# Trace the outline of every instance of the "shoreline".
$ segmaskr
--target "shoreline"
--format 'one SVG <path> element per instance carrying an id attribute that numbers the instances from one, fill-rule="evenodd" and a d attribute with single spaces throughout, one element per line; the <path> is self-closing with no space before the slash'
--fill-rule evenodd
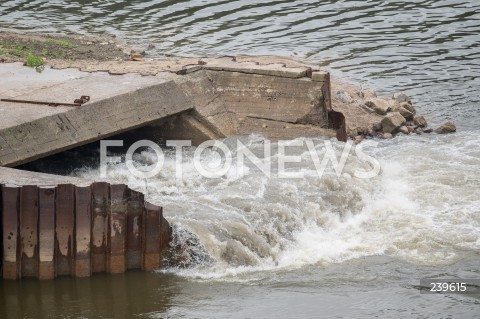
<path id="1" fill-rule="evenodd" d="M 138 73 L 143 76 L 154 76 L 162 72 L 179 73 L 188 66 L 205 64 L 209 57 L 187 57 L 149 58 L 144 49 L 135 49 L 115 38 L 105 38 L 81 35 L 73 35 L 43 34 L 27 32 L 15 32 L 0 30 L 0 62 L 6 63 L 13 62 L 21 62 L 40 71 L 47 65 L 54 69 L 75 69 L 86 72 L 107 72 L 112 75 L 119 75 L 131 73 Z M 411 98 L 400 92 L 395 93 L 392 98 L 378 96 L 374 90 L 363 90 L 359 87 L 333 78 L 330 89 L 332 109 L 345 117 L 345 132 L 348 138 L 359 144 L 364 138 L 384 138 L 389 139 L 400 133 L 407 134 L 418 134 L 435 132 L 440 133 L 449 133 L 457 131 L 455 125 L 449 122 L 436 129 L 429 128 L 425 118 L 417 115 Z M 289 58 L 276 56 L 253 56 L 241 55 L 231 57 L 233 61 L 240 63 L 252 63 L 264 65 L 280 64 L 288 68 L 308 67 L 316 70 L 316 66 Z"/>

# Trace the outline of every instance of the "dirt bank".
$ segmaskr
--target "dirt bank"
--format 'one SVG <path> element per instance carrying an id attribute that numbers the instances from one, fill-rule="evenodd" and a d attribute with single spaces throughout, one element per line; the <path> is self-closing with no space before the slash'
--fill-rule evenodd
<path id="1" fill-rule="evenodd" d="M 115 39 L 109 39 L 86 36 L 51 35 L 47 34 L 27 33 L 29 34 L 0 31 L 0 59 L 4 62 L 15 62 L 17 61 L 36 65 L 29 65 L 34 67 L 46 63 L 50 60 L 60 59 L 69 61 L 88 60 L 94 60 L 101 61 L 114 60 L 119 61 L 129 59 L 129 55 L 125 52 L 127 48 Z"/>

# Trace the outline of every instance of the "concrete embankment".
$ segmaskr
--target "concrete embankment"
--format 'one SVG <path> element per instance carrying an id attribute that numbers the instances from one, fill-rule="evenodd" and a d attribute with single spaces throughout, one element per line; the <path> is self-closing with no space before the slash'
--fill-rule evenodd
<path id="1" fill-rule="evenodd" d="M 157 135 L 164 139 L 190 139 L 197 143 L 212 139 L 244 134 L 259 133 L 271 139 L 292 138 L 300 136 L 335 136 L 341 124 L 330 123 L 328 115 L 331 110 L 329 95 L 329 74 L 306 67 L 287 67 L 283 64 L 260 64 L 256 62 L 237 62 L 232 58 L 199 59 L 195 65 L 181 65 L 159 62 L 156 75 L 145 76 L 135 73 L 112 75 L 105 72 L 83 72 L 71 69 L 65 70 L 46 69 L 40 74 L 17 63 L 0 64 L 0 77 L 9 79 L 0 89 L 0 98 L 70 104 L 82 95 L 90 95 L 90 101 L 78 107 L 63 105 L 56 106 L 0 101 L 0 166 L 14 166 L 140 127 L 152 126 Z"/>
<path id="2" fill-rule="evenodd" d="M 261 63 L 254 58 L 239 62 L 233 57 L 196 59 L 195 64 L 180 64 L 176 61 L 159 61 L 150 65 L 149 76 L 110 69 L 116 65 L 103 66 L 107 72 L 85 72 L 74 69 L 59 70 L 46 68 L 41 74 L 16 62 L 0 64 L 0 77 L 4 79 L 0 91 L 1 102 L 0 135 L 1 235 L 1 259 L 2 279 L 30 278 L 49 279 L 65 275 L 82 277 L 101 272 L 117 273 L 132 269 L 156 269 L 169 262 L 170 225 L 163 217 L 161 208 L 145 202 L 143 195 L 124 186 L 16 170 L 9 168 L 86 144 L 133 130 L 144 138 L 150 138 L 161 144 L 168 139 L 191 139 L 195 145 L 207 140 L 244 134 L 259 133 L 273 140 L 309 136 L 334 136 L 345 137 L 343 122 L 331 123 L 329 74 L 300 65 L 289 66 L 285 63 Z M 73 101 L 84 95 L 91 97 L 78 105 L 72 105 Z"/>
<path id="3" fill-rule="evenodd" d="M 62 275 L 85 276 L 99 272 L 119 273 L 129 269 L 152 269 L 160 267 L 169 257 L 170 226 L 162 216 L 161 208 L 145 202 L 143 195 L 124 186 L 98 183 L 8 169 L 63 151 L 121 134 L 135 134 L 140 139 L 150 139 L 162 145 L 168 140 L 192 140 L 194 145 L 208 140 L 255 133 L 272 140 L 289 139 L 300 137 L 335 137 L 343 142 L 352 136 L 359 143 L 363 137 L 400 133 L 409 134 L 427 125 L 419 122 L 409 98 L 401 94 L 390 100 L 378 99 L 372 92 L 336 87 L 332 96 L 330 77 L 328 73 L 289 59 L 270 57 L 245 57 L 181 58 L 146 61 L 95 61 L 91 63 L 79 61 L 54 61 L 40 73 L 19 63 L 0 63 L 0 113 L 0 143 L 1 225 L 3 278 L 10 279 L 29 277 L 47 279 Z M 76 102 L 82 96 L 90 97 Z"/>

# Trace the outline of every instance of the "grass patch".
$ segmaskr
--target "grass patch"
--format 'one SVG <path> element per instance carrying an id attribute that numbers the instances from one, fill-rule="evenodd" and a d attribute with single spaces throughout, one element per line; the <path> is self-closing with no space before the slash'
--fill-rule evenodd
<path id="1" fill-rule="evenodd" d="M 71 42 L 65 40 L 47 39 L 43 41 L 31 40 L 10 41 L 10 39 L 0 39 L 0 49 L 3 54 L 11 57 L 25 59 L 25 60 L 29 59 L 30 62 L 27 61 L 27 65 L 32 64 L 37 68 L 42 68 L 38 65 L 40 60 L 34 58 L 46 57 L 44 58 L 64 59 L 67 57 L 68 53 L 75 45 Z"/>
<path id="2" fill-rule="evenodd" d="M 44 42 L 51 44 L 58 45 L 66 48 L 70 48 L 74 46 L 71 42 L 64 40 L 48 39 Z"/>
<path id="3" fill-rule="evenodd" d="M 39 73 L 40 73 L 44 70 L 45 64 L 45 62 L 42 57 L 33 55 L 34 54 L 28 54 L 26 58 L 26 62 L 25 65 L 35 68 L 35 70 Z"/>

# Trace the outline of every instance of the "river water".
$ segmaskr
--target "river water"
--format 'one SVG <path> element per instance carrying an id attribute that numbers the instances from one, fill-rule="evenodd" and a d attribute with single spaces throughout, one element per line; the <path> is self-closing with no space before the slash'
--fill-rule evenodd
<path id="1" fill-rule="evenodd" d="M 118 276 L 97 276 L 80 280 L 64 278 L 51 282 L 26 281 L 0 283 L 0 317 L 105 318 L 115 317 L 162 318 L 410 318 L 478 318 L 480 314 L 480 295 L 438 294 L 420 294 L 419 278 L 434 277 L 480 279 L 480 93 L 480 3 L 474 0 L 464 1 L 218 1 L 15 1 L 0 1 L 0 27 L 53 32 L 71 32 L 116 36 L 142 48 L 154 43 L 149 55 L 273 54 L 295 57 L 322 66 L 336 76 L 389 95 L 395 91 L 404 91 L 412 97 L 417 109 L 434 126 L 450 119 L 457 123 L 458 133 L 444 136 L 399 137 L 391 141 L 365 142 L 364 150 L 381 164 L 381 174 L 371 179 L 356 179 L 353 172 L 368 168 L 357 156 L 350 156 L 343 174 L 339 178 L 331 168 L 319 177 L 307 149 L 298 148 L 294 155 L 301 156 L 302 179 L 267 178 L 246 161 L 240 175 L 238 165 L 220 179 L 207 179 L 196 172 L 191 161 L 193 150 L 186 150 L 184 161 L 184 178 L 177 181 L 173 156 L 167 156 L 162 172 L 147 182 L 134 178 L 122 163 L 109 169 L 108 181 L 128 183 L 131 187 L 144 191 L 147 186 L 149 200 L 163 206 L 166 216 L 174 226 L 176 242 L 194 242 L 187 268 L 174 268 L 155 273 L 134 272 Z M 260 135 L 240 138 L 249 148 L 258 153 L 265 141 Z M 98 167 L 79 167 L 70 174 L 98 179 Z M 219 159 L 206 151 L 203 161 L 214 165 Z M 138 162 L 147 162 L 153 155 L 145 152 L 137 156 Z M 318 139 L 314 143 L 321 154 L 325 141 Z M 338 156 L 345 144 L 332 142 Z M 306 140 L 297 138 L 296 143 L 306 144 Z M 234 139 L 228 139 L 226 145 L 234 145 Z M 272 163 L 279 160 L 273 151 Z"/>

